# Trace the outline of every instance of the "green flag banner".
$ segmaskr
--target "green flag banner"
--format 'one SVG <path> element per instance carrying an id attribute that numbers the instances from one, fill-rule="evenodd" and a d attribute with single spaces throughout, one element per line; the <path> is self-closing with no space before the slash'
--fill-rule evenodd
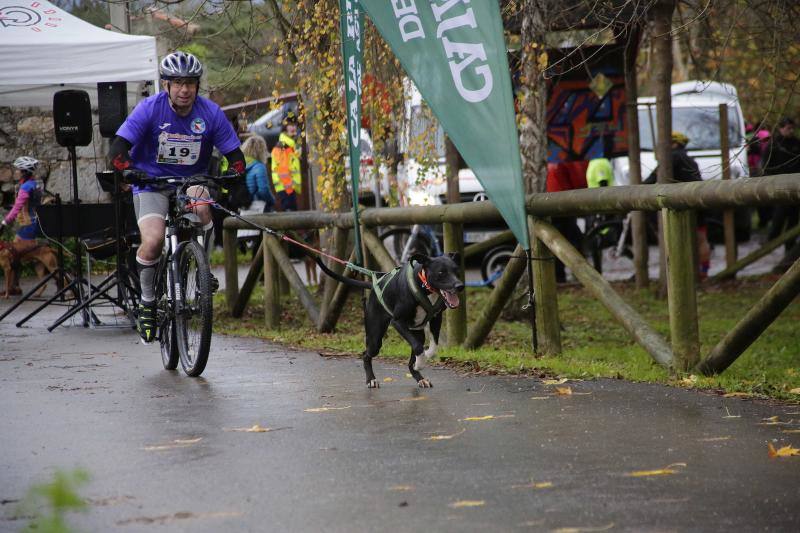
<path id="1" fill-rule="evenodd" d="M 363 30 L 364 16 L 359 4 L 359 0 L 340 0 L 340 18 L 344 77 L 345 81 L 347 127 L 354 215 L 355 219 L 355 245 L 357 261 L 360 266 L 364 264 L 362 253 L 358 216 L 358 200 L 360 165 L 360 143 L 361 109 L 363 40 Z"/>
<path id="2" fill-rule="evenodd" d="M 482 185 L 518 240 L 526 249 L 530 249 L 527 229 L 518 135 L 516 126 L 510 77 L 498 0 L 360 0 L 361 5 L 390 46 L 453 142 Z"/>

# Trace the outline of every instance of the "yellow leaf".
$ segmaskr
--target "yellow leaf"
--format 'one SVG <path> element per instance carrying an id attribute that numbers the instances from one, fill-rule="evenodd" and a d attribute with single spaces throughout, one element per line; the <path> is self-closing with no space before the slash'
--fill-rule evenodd
<path id="1" fill-rule="evenodd" d="M 569 387 L 556 387 L 556 394 L 559 395 L 572 395 L 572 389 Z"/>
<path id="2" fill-rule="evenodd" d="M 383 382 L 387 383 L 389 382 L 393 382 L 394 380 L 394 379 L 390 377 L 387 377 L 383 379 Z"/>
<path id="3" fill-rule="evenodd" d="M 432 440 L 436 441 L 441 440 L 449 440 L 465 432 L 465 429 L 462 429 L 462 430 L 458 432 L 451 435 L 437 435 L 429 437 L 425 440 Z"/>
<path id="4" fill-rule="evenodd" d="M 414 377 L 409 373 L 406 373 L 405 376 L 406 378 L 410 378 Z"/>
<path id="5" fill-rule="evenodd" d="M 466 421 L 481 421 L 490 420 L 496 418 L 492 415 L 485 415 L 487 416 L 477 417 L 467 417 L 462 420 Z"/>
<path id="6" fill-rule="evenodd" d="M 558 385 L 566 383 L 569 380 L 566 378 L 562 378 L 560 379 L 553 379 L 543 380 L 543 384 L 546 385 Z"/>
<path id="7" fill-rule="evenodd" d="M 626 474 L 627 477 L 646 477 L 653 476 L 670 475 L 675 474 L 678 472 L 673 468 L 678 466 L 685 467 L 687 463 L 673 463 L 661 469 L 651 470 L 636 471 Z"/>
<path id="8" fill-rule="evenodd" d="M 146 451 L 160 451 L 173 449 L 180 448 L 184 448 L 196 443 L 202 440 L 202 438 L 196 438 L 192 439 L 177 439 L 168 444 L 147 446 L 141 448 Z"/>
<path id="9" fill-rule="evenodd" d="M 536 489 L 553 488 L 553 482 L 532 482 L 524 485 L 514 485 L 510 488 L 515 489 Z"/>
<path id="10" fill-rule="evenodd" d="M 784 433 L 800 433 L 800 429 L 794 429 L 790 430 L 784 429 L 781 431 Z"/>
<path id="11" fill-rule="evenodd" d="M 319 412 L 323 412 L 337 410 L 343 410 L 348 409 L 351 407 L 349 406 L 345 406 L 343 407 L 327 407 L 313 408 L 305 409 L 304 412 L 315 413 Z"/>
<path id="12" fill-rule="evenodd" d="M 276 62 L 280 65 L 282 65 L 284 63 L 284 59 L 283 56 L 280 55 L 276 57 Z"/>
<path id="13" fill-rule="evenodd" d="M 534 400 L 546 400 L 550 398 L 549 396 L 536 396 L 529 399 Z"/>
<path id="14" fill-rule="evenodd" d="M 734 392 L 730 393 L 727 393 L 723 395 L 723 397 L 730 398 L 744 398 L 753 397 L 754 395 L 753 393 L 741 392 Z"/>
<path id="15" fill-rule="evenodd" d="M 413 491 L 415 487 L 408 485 L 397 485 L 390 487 L 389 490 L 393 491 L 404 492 Z"/>
<path id="16" fill-rule="evenodd" d="M 656 470 L 642 471 L 638 471 L 632 472 L 626 475 L 630 477 L 642 477 L 664 475 L 669 475 L 677 473 L 674 469 L 658 469 Z"/>
<path id="17" fill-rule="evenodd" d="M 784 446 L 776 450 L 772 444 L 773 443 L 768 443 L 768 454 L 770 458 L 796 456 L 800 456 L 800 449 L 793 448 L 792 446 Z"/>
<path id="18" fill-rule="evenodd" d="M 244 432 L 250 432 L 257 433 L 268 432 L 272 429 L 263 427 L 258 424 L 254 424 L 254 425 L 248 428 L 234 428 L 229 431 Z"/>
<path id="19" fill-rule="evenodd" d="M 684 378 L 679 381 L 680 384 L 686 386 L 692 386 L 696 384 L 699 378 L 695 375 L 691 375 L 685 378 Z"/>
<path id="20" fill-rule="evenodd" d="M 789 393 L 794 394 L 800 394 L 800 388 L 794 388 L 789 391 Z"/>
<path id="21" fill-rule="evenodd" d="M 477 507 L 485 505 L 485 500 L 462 500 L 461 501 L 457 501 L 449 504 L 449 507 L 454 508 L 458 508 Z"/>

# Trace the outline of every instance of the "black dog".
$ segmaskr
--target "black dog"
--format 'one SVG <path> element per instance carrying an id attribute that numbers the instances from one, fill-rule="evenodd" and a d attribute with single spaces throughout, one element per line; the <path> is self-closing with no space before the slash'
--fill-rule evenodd
<path id="1" fill-rule="evenodd" d="M 410 372 L 421 388 L 433 387 L 431 382 L 420 374 L 419 370 L 424 367 L 427 360 L 435 355 L 442 323 L 442 311 L 446 308 L 456 308 L 460 303 L 458 293 L 465 288 L 458 275 L 458 253 L 432 258 L 416 253 L 409 261 L 379 279 L 377 290 L 369 283 L 340 276 L 326 267 L 318 257 L 316 261 L 325 273 L 341 282 L 358 287 L 372 289 L 365 312 L 366 348 L 363 358 L 367 386 L 371 388 L 380 387 L 372 368 L 372 358 L 378 355 L 390 323 L 411 346 L 411 355 L 408 366 Z M 431 342 L 427 350 L 424 349 L 425 331 L 430 332 Z"/>

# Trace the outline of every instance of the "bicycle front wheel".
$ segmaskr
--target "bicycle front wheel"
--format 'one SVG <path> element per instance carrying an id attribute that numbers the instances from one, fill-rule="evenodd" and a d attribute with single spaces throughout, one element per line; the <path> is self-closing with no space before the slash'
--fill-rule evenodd
<path id="1" fill-rule="evenodd" d="M 190 241 L 181 247 L 178 269 L 180 288 L 176 310 L 176 335 L 182 368 L 187 375 L 194 377 L 199 376 L 205 368 L 209 355 L 213 316 L 211 282 L 211 273 L 206 255 L 200 244 L 194 241 Z"/>
<path id="2" fill-rule="evenodd" d="M 159 330 L 159 339 L 163 365 L 166 370 L 176 370 L 179 360 L 179 351 L 175 332 L 176 324 L 175 326 L 173 303 L 167 292 L 167 272 L 168 264 L 165 258 L 162 257 L 156 275 L 156 284 L 157 318 Z"/>

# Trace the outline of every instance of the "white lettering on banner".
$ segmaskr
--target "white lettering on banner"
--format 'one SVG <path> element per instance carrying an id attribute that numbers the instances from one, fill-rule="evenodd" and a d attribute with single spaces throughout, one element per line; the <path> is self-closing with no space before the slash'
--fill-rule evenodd
<path id="1" fill-rule="evenodd" d="M 356 64 L 355 57 L 351 56 L 348 62 L 348 70 L 349 74 L 348 87 L 348 92 L 354 93 L 356 96 L 352 98 L 349 111 L 350 119 L 350 138 L 353 146 L 358 146 L 360 140 L 359 129 L 360 125 L 358 119 L 358 101 L 359 90 L 361 86 L 361 71 L 360 64 Z"/>
<path id="2" fill-rule="evenodd" d="M 412 39 L 425 38 L 425 35 L 421 20 L 418 14 L 417 8 L 414 0 L 392 0 L 392 6 L 396 19 L 398 19 L 398 25 L 403 42 L 407 42 Z"/>
<path id="3" fill-rule="evenodd" d="M 346 0 L 346 31 L 347 37 L 355 42 L 356 48 L 360 53 L 361 50 L 361 32 L 359 18 L 357 13 L 352 4 L 351 0 Z"/>
<path id="4" fill-rule="evenodd" d="M 470 0 L 449 0 L 438 5 L 435 0 L 430 0 L 430 4 L 434 17 L 438 23 L 437 30 L 437 38 L 441 39 L 449 65 L 452 77 L 456 88 L 463 99 L 471 103 L 481 102 L 490 96 L 493 88 L 493 75 L 490 67 L 487 63 L 487 54 L 482 43 L 462 43 L 454 42 L 443 36 L 445 32 L 459 28 L 470 28 L 474 29 L 478 27 L 472 7 L 468 8 L 464 13 L 447 18 L 442 17 L 447 13 L 457 4 L 469 5 Z M 479 88 L 471 89 L 466 87 L 463 74 L 470 66 L 475 75 L 483 80 L 483 84 Z M 471 65 L 477 61 L 484 63 L 471 67 Z"/>
<path id="5" fill-rule="evenodd" d="M 435 18 L 437 22 L 441 22 L 443 14 L 450 10 L 455 4 L 460 3 L 469 4 L 471 0 L 449 0 L 441 5 L 437 5 L 432 2 L 431 7 Z"/>

